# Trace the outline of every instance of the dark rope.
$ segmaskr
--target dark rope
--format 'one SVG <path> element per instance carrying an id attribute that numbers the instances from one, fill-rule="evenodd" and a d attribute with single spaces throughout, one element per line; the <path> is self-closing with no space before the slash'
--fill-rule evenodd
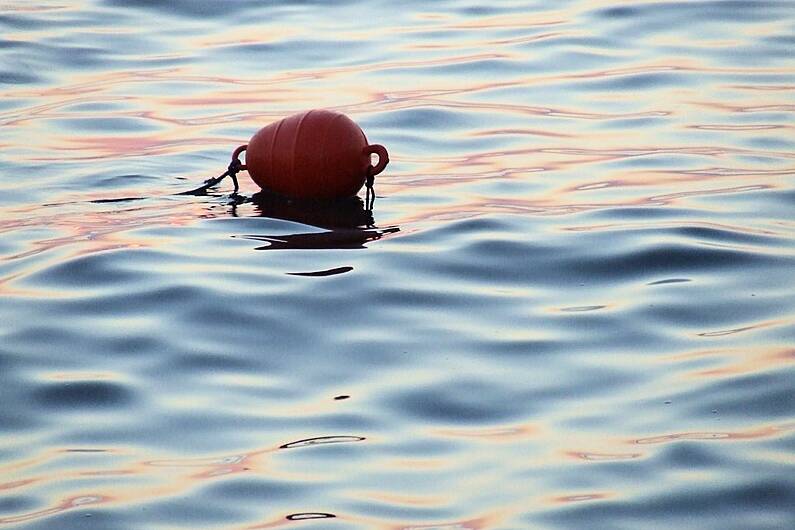
<path id="1" fill-rule="evenodd" d="M 236 174 L 241 170 L 243 164 L 237 159 L 233 159 L 224 173 L 214 178 L 207 179 L 202 186 L 191 190 L 179 193 L 176 195 L 205 195 L 208 189 L 215 186 L 228 176 L 232 178 L 234 186 L 233 194 L 238 194 L 239 186 Z"/>
<path id="2" fill-rule="evenodd" d="M 247 150 L 247 145 L 237 147 L 232 155 L 232 159 L 226 171 L 217 177 L 206 180 L 202 186 L 189 191 L 179 193 L 176 195 L 205 195 L 208 189 L 215 186 L 228 176 L 232 178 L 234 185 L 234 190 L 232 195 L 236 197 L 239 188 L 237 173 L 248 168 L 239 159 L 240 154 Z"/>
<path id="3" fill-rule="evenodd" d="M 375 198 L 375 192 L 373 187 L 374 183 L 374 176 L 372 173 L 372 166 L 368 171 L 368 172 L 365 184 L 366 188 L 365 203 L 365 211 L 372 211 L 374 206 Z"/>

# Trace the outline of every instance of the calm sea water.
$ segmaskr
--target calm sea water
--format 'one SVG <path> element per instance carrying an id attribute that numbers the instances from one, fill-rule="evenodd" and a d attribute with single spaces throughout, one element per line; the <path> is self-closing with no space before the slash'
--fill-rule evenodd
<path id="1" fill-rule="evenodd" d="M 795 5 L 790 1 L 494 1 L 386 2 L 382 1 L 0 0 L 0 527 L 32 529 L 569 529 L 782 529 L 795 527 Z M 318 209 L 250 199 L 257 187 L 241 174 L 243 201 L 232 201 L 228 181 L 206 197 L 173 196 L 224 170 L 231 151 L 267 123 L 312 107 L 347 112 L 393 160 L 376 182 L 378 197 L 371 215 L 357 202 Z"/>

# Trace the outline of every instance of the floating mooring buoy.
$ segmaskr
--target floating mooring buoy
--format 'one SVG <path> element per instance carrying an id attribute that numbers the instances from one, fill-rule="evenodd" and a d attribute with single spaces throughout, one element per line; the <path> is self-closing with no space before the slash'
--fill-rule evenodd
<path id="1" fill-rule="evenodd" d="M 228 175 L 232 177 L 238 191 L 236 173 L 246 169 L 253 180 L 261 189 L 296 199 L 339 199 L 353 196 L 366 184 L 369 200 L 375 175 L 383 171 L 389 161 L 387 150 L 381 145 L 368 143 L 366 136 L 359 126 L 342 113 L 326 110 L 311 110 L 290 116 L 260 129 L 250 140 L 248 144 L 238 147 L 234 152 L 227 172 L 217 178 L 206 181 L 204 186 L 186 193 L 202 193 Z M 377 155 L 378 161 L 374 166 L 371 159 L 373 154 Z M 245 151 L 245 164 L 238 158 Z"/>

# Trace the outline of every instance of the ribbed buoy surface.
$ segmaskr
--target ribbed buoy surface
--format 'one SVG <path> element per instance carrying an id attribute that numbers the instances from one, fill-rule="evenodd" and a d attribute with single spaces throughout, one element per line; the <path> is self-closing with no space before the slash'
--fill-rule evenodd
<path id="1" fill-rule="evenodd" d="M 353 121 L 343 114 L 326 110 L 312 110 L 290 116 L 260 129 L 251 139 L 246 148 L 245 165 L 253 181 L 264 190 L 272 191 L 290 197 L 308 199 L 327 199 L 349 197 L 354 195 L 361 189 L 369 175 L 380 173 L 388 162 L 388 155 L 384 146 L 368 144 L 365 134 Z M 371 156 L 375 152 L 379 159 L 376 166 L 372 165 Z"/>

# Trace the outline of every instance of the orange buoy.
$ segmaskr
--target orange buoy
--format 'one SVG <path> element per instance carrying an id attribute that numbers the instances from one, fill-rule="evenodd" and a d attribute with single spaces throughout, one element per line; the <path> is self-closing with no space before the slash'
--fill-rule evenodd
<path id="1" fill-rule="evenodd" d="M 246 146 L 238 147 L 233 156 L 233 163 L 242 152 L 246 150 L 246 162 L 239 169 L 247 169 L 252 179 L 260 188 L 293 198 L 308 199 L 329 199 L 350 197 L 356 194 L 369 179 L 368 188 L 372 183 L 372 177 L 384 170 L 389 160 L 387 150 L 379 144 L 369 145 L 366 137 L 361 128 L 344 114 L 327 110 L 311 110 L 284 118 L 261 129 L 254 135 Z M 378 155 L 378 162 L 374 167 L 371 158 L 372 153 Z"/>

